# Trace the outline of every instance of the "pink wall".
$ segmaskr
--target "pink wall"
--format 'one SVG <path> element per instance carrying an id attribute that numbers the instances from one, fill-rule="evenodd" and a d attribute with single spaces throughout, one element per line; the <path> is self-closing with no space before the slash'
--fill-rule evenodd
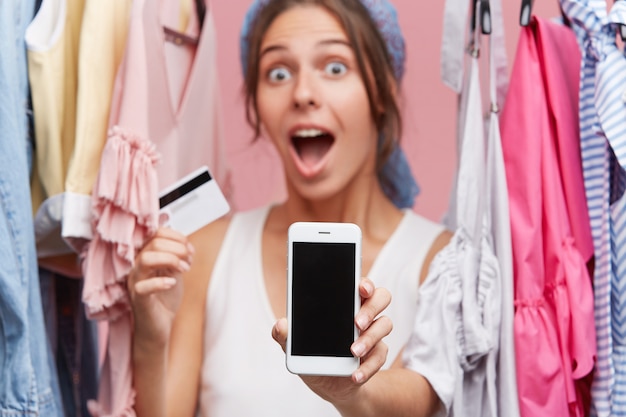
<path id="1" fill-rule="evenodd" d="M 404 133 L 402 143 L 422 191 L 416 202 L 415 210 L 433 220 L 439 220 L 446 209 L 455 166 L 456 96 L 440 80 L 439 63 L 444 1 L 394 0 L 407 44 L 407 69 L 404 81 Z M 251 0 L 213 0 L 212 4 L 217 30 L 220 79 L 223 109 L 224 130 L 228 144 L 228 157 L 234 167 L 235 203 L 239 209 L 251 208 L 281 197 L 283 193 L 280 164 L 272 148 L 264 139 L 251 145 L 251 131 L 246 124 L 241 91 L 242 79 L 239 61 L 238 35 L 241 22 Z M 503 0 L 509 67 L 512 63 L 520 28 L 518 24 L 520 1 Z M 551 2 L 535 2 L 533 13 L 545 17 L 555 16 L 558 11 L 557 1 Z"/>

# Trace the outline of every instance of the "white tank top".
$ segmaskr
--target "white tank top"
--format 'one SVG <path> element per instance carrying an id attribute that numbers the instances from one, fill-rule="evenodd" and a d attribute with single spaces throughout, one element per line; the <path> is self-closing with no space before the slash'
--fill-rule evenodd
<path id="1" fill-rule="evenodd" d="M 262 233 L 269 206 L 251 211 L 236 214 L 232 219 L 216 262 L 208 289 L 204 338 L 204 357 L 202 369 L 198 413 L 202 417 L 322 417 L 340 415 L 334 407 L 311 391 L 299 377 L 288 372 L 285 365 L 285 356 L 279 345 L 270 336 L 275 319 L 264 284 L 261 251 Z M 378 286 L 388 288 L 394 299 L 384 313 L 393 320 L 394 330 L 385 340 L 389 348 L 388 358 L 384 368 L 389 367 L 409 338 L 415 313 L 419 276 L 424 258 L 436 237 L 443 231 L 443 227 L 407 210 L 400 224 L 380 252 L 371 269 L 369 276 Z"/>

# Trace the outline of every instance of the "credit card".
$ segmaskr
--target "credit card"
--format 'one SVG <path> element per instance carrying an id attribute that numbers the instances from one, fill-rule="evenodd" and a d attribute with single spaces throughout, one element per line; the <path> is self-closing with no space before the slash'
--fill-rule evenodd
<path id="1" fill-rule="evenodd" d="M 229 212 L 230 207 L 218 184 L 212 177 L 207 166 L 202 166 L 161 191 L 159 195 L 159 201 L 161 225 L 169 227 L 184 234 L 189 235 Z"/>

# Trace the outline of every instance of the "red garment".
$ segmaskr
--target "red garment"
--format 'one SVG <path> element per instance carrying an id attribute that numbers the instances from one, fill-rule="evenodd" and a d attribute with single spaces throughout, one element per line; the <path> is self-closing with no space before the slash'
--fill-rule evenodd
<path id="1" fill-rule="evenodd" d="M 575 383 L 592 372 L 596 348 L 592 285 L 585 263 L 594 255 L 582 173 L 578 116 L 578 101 L 580 54 L 576 38 L 568 27 L 534 17 L 530 25 L 522 29 L 508 93 L 502 116 L 502 139 L 509 194 L 516 309 L 514 323 L 520 413 L 522 417 L 549 416 L 582 416 L 588 414 L 588 406 L 582 402 L 588 395 L 589 386 Z"/>

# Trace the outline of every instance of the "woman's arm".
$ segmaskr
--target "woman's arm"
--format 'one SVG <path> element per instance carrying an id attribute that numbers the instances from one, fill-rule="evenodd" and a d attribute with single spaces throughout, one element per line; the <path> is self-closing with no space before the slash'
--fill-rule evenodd
<path id="1" fill-rule="evenodd" d="M 129 281 L 134 316 L 133 363 L 134 386 L 136 393 L 135 411 L 139 417 L 146 416 L 154 417 L 193 416 L 196 410 L 203 351 L 203 331 L 206 293 L 213 265 L 228 223 L 222 219 L 196 232 L 187 239 L 183 236 L 169 230 L 164 239 L 152 239 L 137 257 L 132 277 Z M 181 261 L 189 264 L 189 270 L 182 275 L 179 271 L 187 269 L 184 264 L 180 266 Z M 175 280 L 154 278 L 174 275 Z M 178 262 L 179 270 L 175 269 Z"/>
<path id="2" fill-rule="evenodd" d="M 441 406 L 439 399 L 427 380 L 419 374 L 410 370 L 403 368 L 400 354 L 390 369 L 379 371 L 365 384 L 356 392 L 354 396 L 344 403 L 339 402 L 334 404 L 344 417 L 370 417 L 390 416 L 399 417 L 403 416 L 412 417 L 424 417 L 433 416 Z"/>

